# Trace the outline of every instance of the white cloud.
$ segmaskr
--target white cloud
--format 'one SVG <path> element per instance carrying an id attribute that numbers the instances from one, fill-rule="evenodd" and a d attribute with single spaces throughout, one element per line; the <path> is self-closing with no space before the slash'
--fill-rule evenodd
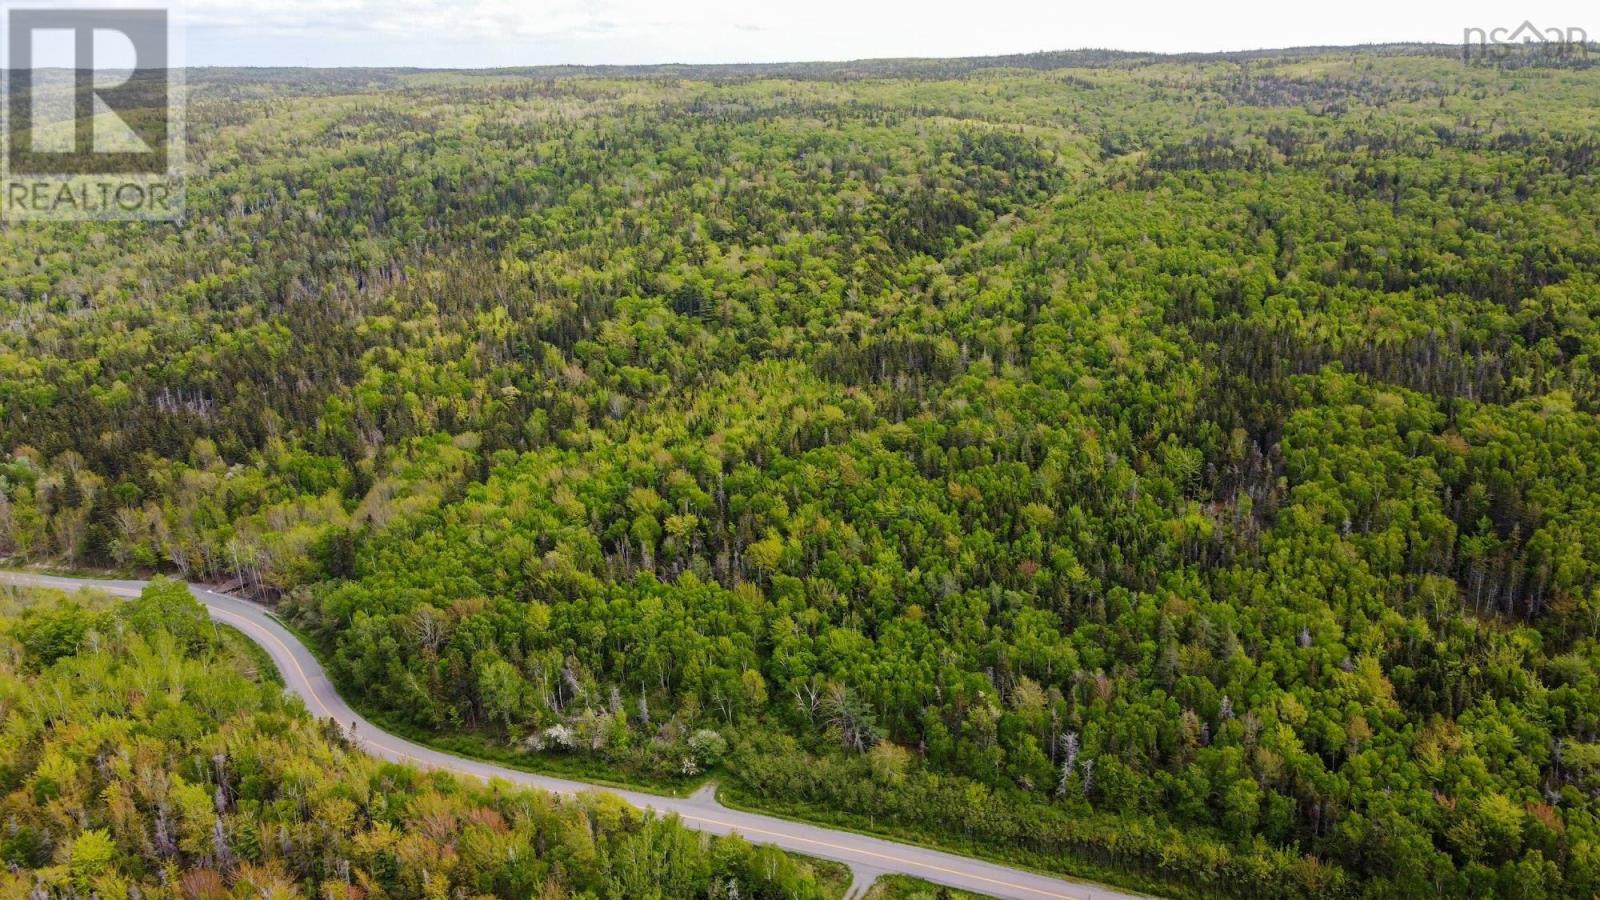
<path id="1" fill-rule="evenodd" d="M 1526 18 L 1563 27 L 1580 26 L 1600 37 L 1600 18 L 1587 3 L 1543 2 L 1514 6 L 1480 0 L 1404 4 L 1374 0 L 1295 5 L 1263 0 L 1103 3 L 990 0 L 980 3 L 937 0 L 813 0 L 809 2 L 768 3 L 701 0 L 679 3 L 607 0 L 187 0 L 191 61 L 198 64 L 265 64 L 479 66 L 579 63 L 727 62 L 971 55 L 1094 47 L 1171 52 L 1410 40 L 1459 42 L 1463 28 L 1512 25 Z"/>

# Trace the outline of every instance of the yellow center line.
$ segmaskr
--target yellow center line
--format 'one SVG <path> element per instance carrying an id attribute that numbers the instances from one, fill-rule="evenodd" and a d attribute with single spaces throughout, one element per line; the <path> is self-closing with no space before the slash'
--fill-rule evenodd
<path id="1" fill-rule="evenodd" d="M 304 696 L 316 704 L 326 718 L 337 718 L 312 688 L 311 681 L 291 649 L 273 633 L 246 616 L 213 606 L 209 608 L 213 615 L 229 619 L 244 626 L 256 635 L 258 642 L 263 638 L 270 641 L 281 649 L 305 686 Z"/>

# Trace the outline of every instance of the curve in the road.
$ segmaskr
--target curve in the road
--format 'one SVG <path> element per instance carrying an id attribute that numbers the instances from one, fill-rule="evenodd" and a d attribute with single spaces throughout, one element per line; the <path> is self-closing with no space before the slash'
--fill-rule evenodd
<path id="1" fill-rule="evenodd" d="M 686 826 L 715 835 L 740 834 L 749 840 L 849 865 L 853 875 L 851 896 L 859 895 L 880 874 L 903 874 L 962 890 L 1018 900 L 1134 900 L 1135 896 L 1096 884 L 1072 881 L 898 842 L 728 808 L 718 803 L 712 790 L 702 790 L 687 798 L 667 797 L 531 773 L 445 753 L 387 733 L 358 714 L 340 696 L 315 656 L 263 606 L 195 584 L 189 588 L 215 619 L 236 628 L 261 646 L 276 663 L 288 690 L 299 696 L 313 714 L 349 725 L 353 739 L 371 756 L 483 779 L 497 779 L 565 795 L 596 790 L 612 793 L 639 808 L 677 816 Z M 0 582 L 68 590 L 92 587 L 122 596 L 137 595 L 146 581 L 76 578 L 17 572 L 0 572 Z"/>

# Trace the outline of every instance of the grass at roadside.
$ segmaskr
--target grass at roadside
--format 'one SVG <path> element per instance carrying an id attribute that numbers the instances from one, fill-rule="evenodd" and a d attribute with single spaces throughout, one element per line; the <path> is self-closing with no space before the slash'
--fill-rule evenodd
<path id="1" fill-rule="evenodd" d="M 217 623 L 217 628 L 225 646 L 235 653 L 249 660 L 262 680 L 281 687 L 285 684 L 283 677 L 269 654 L 258 644 L 233 626 Z"/>
<path id="2" fill-rule="evenodd" d="M 1075 858 L 1051 857 L 969 841 L 947 833 L 931 833 L 903 827 L 839 809 L 753 797 L 743 792 L 737 778 L 726 778 L 719 789 L 718 800 L 730 808 L 892 840 L 910 845 L 982 859 L 1050 876 L 1099 883 L 1124 892 L 1146 893 L 1175 899 L 1205 896 L 1191 888 L 1160 882 L 1132 872 L 1108 868 Z"/>
<path id="3" fill-rule="evenodd" d="M 0 557 L 0 570 L 22 574 L 74 578 L 113 580 L 147 580 L 160 573 L 152 573 L 144 571 L 121 571 L 102 569 L 83 568 L 53 563 L 29 563 L 15 557 Z"/>
<path id="4" fill-rule="evenodd" d="M 879 878 L 873 885 L 867 896 L 870 900 L 988 900 L 987 896 L 940 886 L 907 876 L 895 875 L 886 875 Z"/>
<path id="5" fill-rule="evenodd" d="M 841 863 L 792 852 L 786 851 L 788 856 L 812 868 L 817 881 L 824 891 L 825 896 L 836 898 L 843 898 L 853 879 L 849 867 Z"/>

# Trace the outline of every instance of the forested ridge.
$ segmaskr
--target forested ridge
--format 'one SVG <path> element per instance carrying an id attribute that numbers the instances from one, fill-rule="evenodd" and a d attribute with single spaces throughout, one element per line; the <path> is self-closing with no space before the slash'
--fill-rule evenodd
<path id="1" fill-rule="evenodd" d="M 1468 65 L 1425 47 L 1179 59 L 1090 52 L 991 61 L 630 72 L 197 72 L 191 79 L 189 212 L 178 225 L 31 225 L 0 230 L 0 555 L 240 582 L 325 645 L 335 673 L 375 709 L 418 732 L 472 736 L 499 751 L 579 758 L 628 778 L 688 777 L 716 769 L 733 795 L 759 806 L 904 833 L 1069 871 L 1117 872 L 1172 893 L 1304 896 L 1590 896 L 1600 885 L 1600 331 L 1598 74 L 1586 67 Z"/>

